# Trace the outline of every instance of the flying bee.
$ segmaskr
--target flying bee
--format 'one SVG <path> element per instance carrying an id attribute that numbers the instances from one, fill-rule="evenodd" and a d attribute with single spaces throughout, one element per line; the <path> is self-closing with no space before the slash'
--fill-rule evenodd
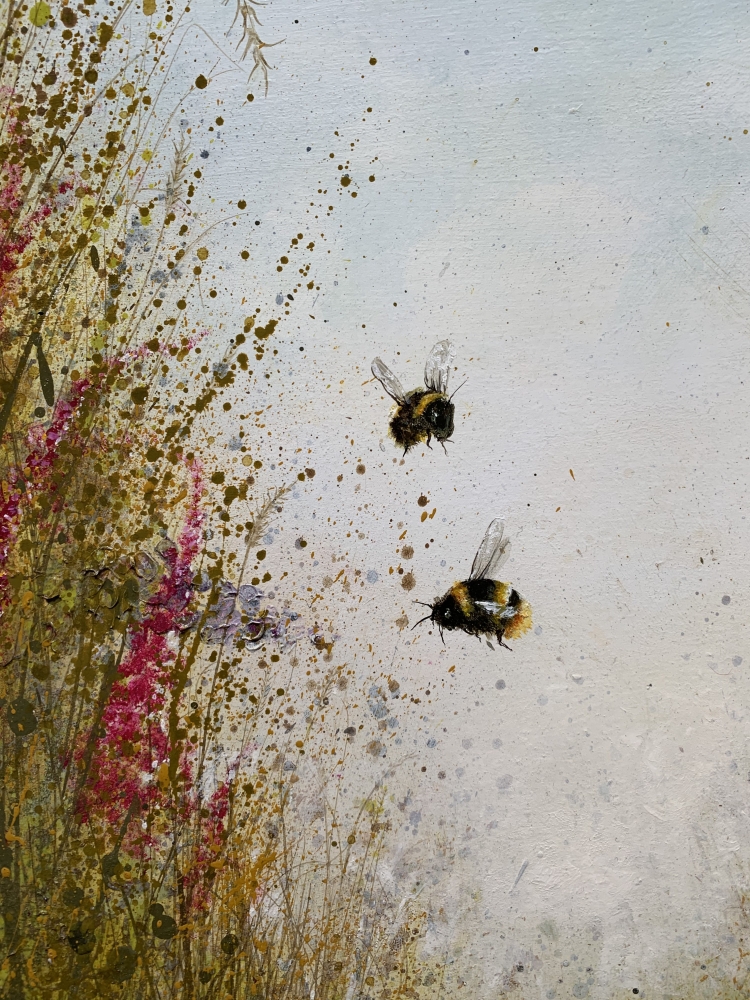
<path id="1" fill-rule="evenodd" d="M 428 356 L 424 373 L 425 388 L 419 388 L 407 393 L 397 378 L 379 358 L 374 359 L 371 368 L 373 374 L 397 405 L 390 421 L 390 433 L 396 443 L 404 449 L 404 455 L 412 447 L 425 440 L 429 448 L 433 436 L 445 447 L 445 441 L 452 436 L 454 429 L 454 405 L 447 393 L 449 370 L 455 355 L 455 348 L 449 340 L 442 340 L 435 345 Z"/>
<path id="2" fill-rule="evenodd" d="M 529 604 L 510 584 L 497 581 L 493 577 L 507 559 L 510 551 L 510 540 L 504 537 L 504 526 L 501 520 L 495 519 L 490 524 L 475 557 L 468 580 L 455 583 L 446 594 L 431 605 L 426 605 L 432 612 L 413 627 L 428 619 L 436 624 L 444 641 L 443 631 L 459 629 L 470 635 L 483 636 L 494 635 L 500 646 L 510 649 L 504 639 L 519 637 L 530 629 L 532 624 L 532 610 Z"/>

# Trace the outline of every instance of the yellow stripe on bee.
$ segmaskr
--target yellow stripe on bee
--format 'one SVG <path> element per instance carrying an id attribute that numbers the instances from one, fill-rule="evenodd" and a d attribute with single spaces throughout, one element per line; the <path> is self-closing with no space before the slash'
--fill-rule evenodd
<path id="1" fill-rule="evenodd" d="M 467 616 L 471 614 L 474 606 L 473 602 L 469 596 L 464 582 L 458 582 L 451 588 L 451 592 L 458 602 L 462 610 Z"/>
<path id="2" fill-rule="evenodd" d="M 526 600 L 521 599 L 517 613 L 505 628 L 504 637 L 509 638 L 518 638 L 532 628 L 532 608 Z"/>
<path id="3" fill-rule="evenodd" d="M 428 405 L 437 400 L 443 398 L 444 394 L 439 392 L 433 392 L 431 393 L 426 393 L 418 402 L 414 409 L 415 416 L 421 416 Z"/>

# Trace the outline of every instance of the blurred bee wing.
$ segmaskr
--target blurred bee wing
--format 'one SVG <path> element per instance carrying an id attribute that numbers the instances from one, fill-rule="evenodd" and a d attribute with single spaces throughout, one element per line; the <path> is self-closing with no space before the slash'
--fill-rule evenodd
<path id="1" fill-rule="evenodd" d="M 427 359 L 424 374 L 426 389 L 440 392 L 445 394 L 447 390 L 450 367 L 455 357 L 455 348 L 450 340 L 444 340 L 437 343 L 432 349 Z"/>
<path id="2" fill-rule="evenodd" d="M 473 562 L 469 579 L 496 579 L 494 575 L 508 558 L 510 550 L 510 540 L 503 537 L 504 523 L 499 519 L 495 519 L 490 524 Z"/>
<path id="3" fill-rule="evenodd" d="M 400 382 L 379 357 L 372 361 L 371 370 L 376 379 L 378 379 L 388 394 L 397 402 L 402 403 L 406 401 L 406 395 Z"/>

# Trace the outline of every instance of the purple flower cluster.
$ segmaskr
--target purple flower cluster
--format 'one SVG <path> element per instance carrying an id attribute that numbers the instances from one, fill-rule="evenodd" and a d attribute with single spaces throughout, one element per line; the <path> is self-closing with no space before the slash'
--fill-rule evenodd
<path id="1" fill-rule="evenodd" d="M 281 611 L 271 605 L 265 604 L 263 592 L 253 585 L 242 585 L 237 587 L 228 581 L 222 581 L 218 602 L 209 613 L 202 635 L 208 643 L 226 642 L 230 639 L 244 641 L 246 648 L 257 650 L 266 642 L 273 642 L 284 651 L 290 648 L 305 634 L 305 630 L 296 612 L 285 609 Z"/>

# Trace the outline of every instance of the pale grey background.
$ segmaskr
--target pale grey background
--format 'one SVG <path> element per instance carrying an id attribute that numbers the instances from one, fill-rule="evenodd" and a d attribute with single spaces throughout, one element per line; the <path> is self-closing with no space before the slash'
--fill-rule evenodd
<path id="1" fill-rule="evenodd" d="M 276 340 L 286 390 L 253 396 L 254 409 L 270 402 L 267 443 L 258 446 L 269 485 L 284 477 L 295 446 L 317 475 L 289 505 L 269 558 L 279 572 L 293 563 L 297 593 L 348 566 L 351 594 L 330 588 L 313 613 L 334 617 L 339 661 L 355 664 L 365 688 L 382 668 L 423 701 L 417 709 L 396 708 L 385 761 L 365 756 L 367 776 L 417 750 L 391 780 L 399 844 L 410 864 L 435 873 L 422 897 L 446 908 L 427 941 L 454 956 L 474 997 L 496 997 L 519 961 L 529 995 L 591 996 L 668 991 L 713 955 L 712 974 L 737 958 L 731 927 L 747 863 L 748 527 L 745 508 L 750 471 L 746 373 L 750 220 L 745 193 L 750 134 L 747 10 L 716 3 L 364 3 L 354 0 L 296 5 L 276 0 L 262 13 L 264 38 L 286 42 L 266 53 L 274 65 L 268 98 L 243 105 L 247 79 L 226 60 L 207 93 L 228 121 L 204 168 L 221 203 L 247 198 L 247 220 L 215 236 L 215 254 L 228 266 L 238 323 L 257 303 L 267 315 L 293 268 L 276 278 L 276 261 L 298 229 L 316 237 L 312 275 L 322 288 L 301 294 Z M 489 519 L 505 515 L 516 544 L 505 573 L 534 606 L 536 631 L 500 653 L 461 636 L 401 632 L 394 620 L 465 575 Z M 450 455 L 418 449 L 402 466 L 385 435 L 389 406 L 377 384 L 363 385 L 377 353 L 411 386 L 419 383 L 427 351 L 445 335 L 456 342 L 457 427 Z M 418 586 L 407 595 L 390 574 L 405 527 Z M 196 14 L 226 49 L 227 10 L 202 3 Z M 350 144 L 357 200 L 333 192 Z M 213 65 L 200 35 L 187 41 L 201 71 Z M 423 491 L 438 513 L 423 525 L 416 499 Z M 311 201 L 336 206 L 332 217 L 305 215 Z M 303 562 L 291 543 L 301 534 L 309 541 Z M 240 268 L 236 249 L 248 245 L 252 260 Z M 438 835 L 452 844 L 443 857 L 435 846 Z M 287 464 L 274 470 L 283 443 Z"/>

